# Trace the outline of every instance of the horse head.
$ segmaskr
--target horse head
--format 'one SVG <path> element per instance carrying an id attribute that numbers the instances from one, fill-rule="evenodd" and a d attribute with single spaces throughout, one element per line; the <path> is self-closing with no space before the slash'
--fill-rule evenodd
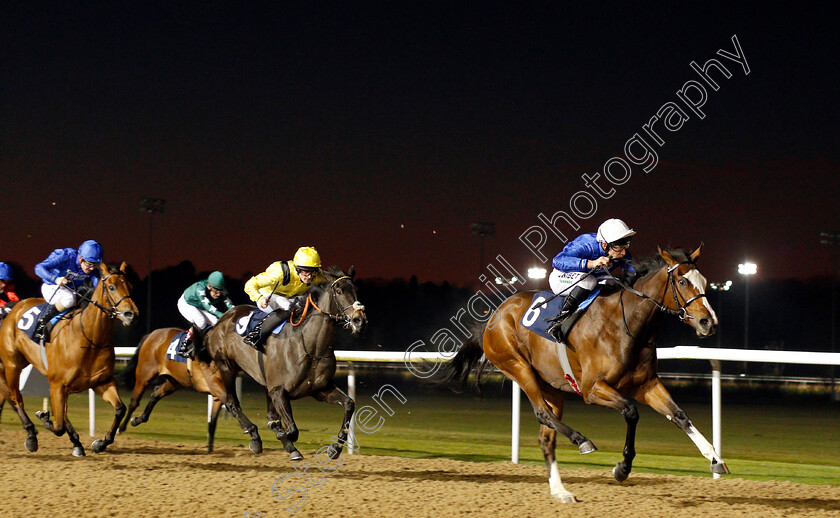
<path id="1" fill-rule="evenodd" d="M 714 334 L 718 323 L 717 316 L 708 301 L 705 292 L 707 280 L 696 267 L 696 262 L 703 247 L 702 243 L 697 249 L 683 259 L 679 257 L 675 257 L 667 251 L 659 250 L 659 254 L 666 263 L 666 270 L 668 277 L 665 296 L 663 303 L 670 309 L 681 312 L 681 320 L 695 329 L 697 336 L 704 338 Z"/>
<path id="2" fill-rule="evenodd" d="M 350 329 L 353 335 L 361 333 L 367 323 L 367 319 L 364 306 L 358 300 L 357 289 L 353 281 L 355 269 L 351 266 L 347 273 L 337 268 L 332 268 L 323 271 L 326 282 L 319 284 L 317 287 L 321 293 L 319 304 L 321 304 L 325 311 L 346 328 Z"/>
<path id="3" fill-rule="evenodd" d="M 132 286 L 125 277 L 126 264 L 124 261 L 119 269 L 101 262 L 99 266 L 101 277 L 96 289 L 93 294 L 92 301 L 104 307 L 104 311 L 110 312 L 111 316 L 117 318 L 126 326 L 130 326 L 139 312 L 131 296 Z"/>

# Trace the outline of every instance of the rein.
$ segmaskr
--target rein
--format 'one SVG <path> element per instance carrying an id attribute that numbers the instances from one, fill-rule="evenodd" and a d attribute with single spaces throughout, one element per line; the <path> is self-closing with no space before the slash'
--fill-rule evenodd
<path id="1" fill-rule="evenodd" d="M 72 290 L 76 296 L 83 300 L 87 301 L 106 314 L 109 319 L 114 319 L 121 313 L 117 310 L 117 306 L 125 299 L 130 297 L 130 295 L 126 295 L 122 297 L 115 303 L 112 302 L 103 283 L 103 293 L 108 302 L 111 306 L 107 307 L 94 300 L 86 294 L 74 289 Z M 82 317 L 79 320 L 79 326 L 82 336 L 96 349 L 106 348 L 110 345 L 99 346 L 85 333 Z M 122 273 L 111 272 L 99 281 L 102 283 L 113 275 L 122 275 Z M 82 313 L 87 309 L 85 308 L 80 312 Z"/>
<path id="2" fill-rule="evenodd" d="M 310 292 L 307 297 L 304 309 L 298 322 L 296 324 L 290 316 L 290 323 L 296 327 L 302 323 L 306 316 L 310 306 L 314 307 L 317 311 L 343 325 L 344 328 L 349 328 L 351 321 L 351 317 L 347 314 L 347 310 L 351 308 L 355 311 L 364 311 L 364 306 L 356 299 L 352 304 L 342 307 L 339 303 L 339 312 L 335 313 L 330 313 L 329 311 L 323 310 L 315 303 Z M 332 290 L 337 282 L 344 279 L 351 279 L 347 275 L 336 278 L 327 289 Z"/>
<path id="3" fill-rule="evenodd" d="M 678 297 L 679 291 L 673 273 L 679 266 L 686 264 L 694 265 L 693 261 L 687 260 L 676 263 L 672 266 L 668 267 L 666 271 L 668 278 L 662 297 L 662 301 L 659 301 L 633 288 L 614 276 L 607 269 L 607 273 L 622 289 L 619 299 L 622 312 L 622 319 L 626 334 L 631 337 L 634 341 L 639 341 L 630 331 L 627 322 L 623 299 L 624 291 L 628 291 L 646 300 L 650 300 L 662 312 L 676 316 L 682 321 L 695 318 L 687 314 L 687 307 L 696 300 L 707 296 L 704 292 L 688 299 L 679 294 L 685 303 L 681 303 Z M 679 309 L 671 309 L 664 305 L 664 299 L 670 286 L 673 298 L 675 303 Z"/>

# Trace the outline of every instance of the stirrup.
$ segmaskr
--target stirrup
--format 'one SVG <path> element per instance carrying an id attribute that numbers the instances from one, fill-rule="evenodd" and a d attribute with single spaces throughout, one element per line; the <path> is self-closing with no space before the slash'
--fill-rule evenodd
<path id="1" fill-rule="evenodd" d="M 257 326 L 243 338 L 243 341 L 250 346 L 259 351 L 263 350 L 260 344 L 259 347 L 257 344 L 260 338 L 261 332 L 261 326 Z"/>

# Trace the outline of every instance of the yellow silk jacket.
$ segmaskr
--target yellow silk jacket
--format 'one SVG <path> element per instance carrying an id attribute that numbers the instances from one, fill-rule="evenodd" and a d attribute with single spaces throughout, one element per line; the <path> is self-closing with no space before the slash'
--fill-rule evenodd
<path id="1" fill-rule="evenodd" d="M 274 293 L 289 298 L 306 293 L 310 286 L 302 282 L 292 261 L 277 261 L 270 265 L 266 271 L 250 278 L 244 286 L 244 290 L 251 300 L 256 302 L 262 297 L 267 297 Z M 320 272 L 313 279 L 312 283 L 317 284 L 326 280 Z"/>

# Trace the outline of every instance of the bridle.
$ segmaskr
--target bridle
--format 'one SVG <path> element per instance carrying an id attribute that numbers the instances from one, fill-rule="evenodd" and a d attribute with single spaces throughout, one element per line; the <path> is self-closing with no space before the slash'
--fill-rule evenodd
<path id="1" fill-rule="evenodd" d="M 123 314 L 122 312 L 117 309 L 118 305 L 126 298 L 130 298 L 130 294 L 126 294 L 114 303 L 104 283 L 109 278 L 114 275 L 124 275 L 123 271 L 112 271 L 100 280 L 100 284 L 102 284 L 102 290 L 107 302 L 108 306 L 101 304 L 85 294 L 73 289 L 74 293 L 80 298 L 87 301 L 106 314 L 109 319 L 113 319 Z M 79 320 L 79 326 L 82 336 L 95 348 L 101 348 L 109 346 L 98 346 L 85 332 L 82 317 Z"/>
<path id="2" fill-rule="evenodd" d="M 634 335 L 630 332 L 626 319 L 623 298 L 624 292 L 628 291 L 646 300 L 650 300 L 662 312 L 676 316 L 682 321 L 695 318 L 688 314 L 687 309 L 691 303 L 701 298 L 707 297 L 706 293 L 700 293 L 688 299 L 684 297 L 677 286 L 677 282 L 674 273 L 681 265 L 694 265 L 694 261 L 686 260 L 677 263 L 667 268 L 667 282 L 660 301 L 657 300 L 633 288 L 615 277 L 606 269 L 608 275 L 622 287 L 622 291 L 619 298 L 622 311 L 622 318 L 626 334 L 631 337 L 634 341 L 638 341 Z M 664 302 L 669 286 L 675 303 L 678 309 L 672 309 L 667 307 Z M 685 303 L 680 302 L 681 298 Z"/>
<path id="3" fill-rule="evenodd" d="M 290 321 L 294 327 L 301 324 L 307 312 L 310 305 L 318 311 L 328 317 L 342 325 L 345 329 L 350 327 L 352 322 L 352 315 L 357 311 L 364 311 L 365 307 L 356 299 L 350 305 L 342 306 L 337 299 L 337 291 L 336 284 L 343 279 L 351 279 L 349 276 L 345 275 L 334 279 L 327 289 L 330 293 L 330 300 L 339 307 L 338 313 L 332 313 L 319 307 L 314 301 L 310 292 L 307 298 L 303 313 L 297 323 Z"/>

